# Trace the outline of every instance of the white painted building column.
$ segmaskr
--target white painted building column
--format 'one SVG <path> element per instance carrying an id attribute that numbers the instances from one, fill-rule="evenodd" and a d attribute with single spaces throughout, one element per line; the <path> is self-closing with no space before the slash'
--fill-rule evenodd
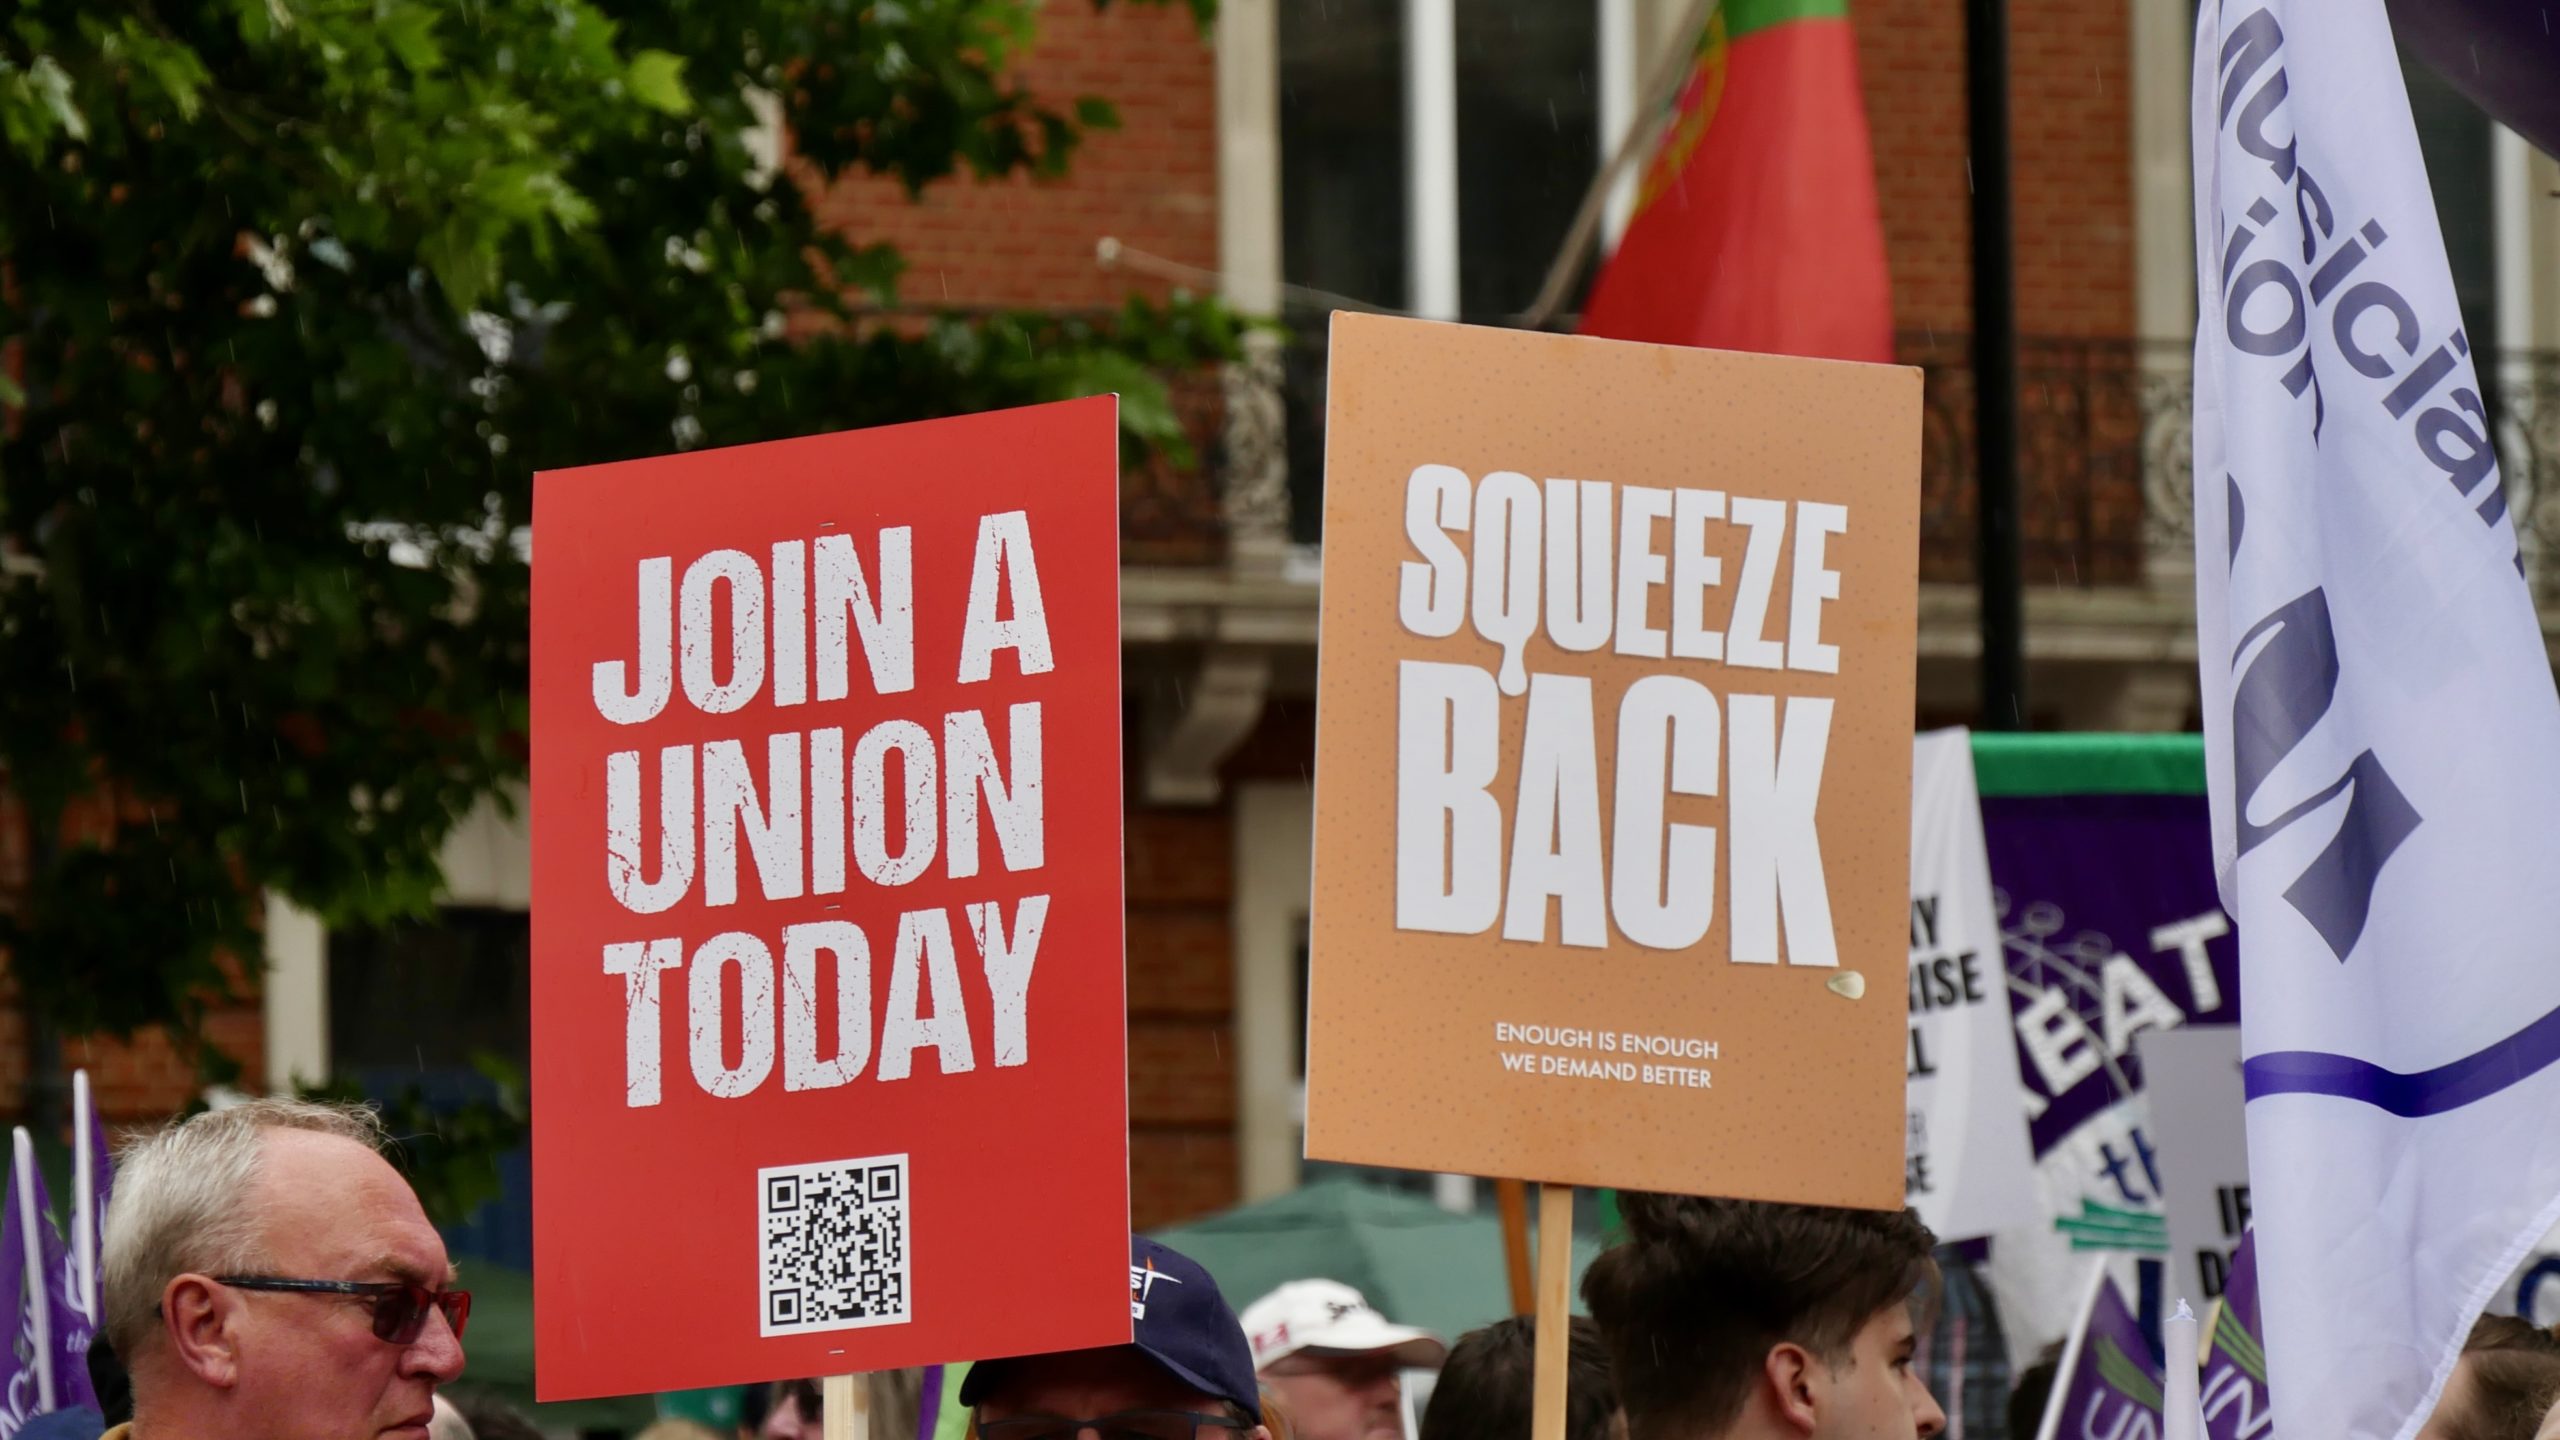
<path id="1" fill-rule="evenodd" d="M 1617 156 L 1635 122 L 1640 82 L 1637 0 L 1597 0 L 1598 163 L 1606 165 Z M 1611 186 L 1604 210 L 1599 251 L 1603 257 L 1613 252 L 1632 214 L 1642 166 L 1630 165 Z"/>
<path id="2" fill-rule="evenodd" d="M 1235 978 L 1237 1117 L 1241 1199 L 1248 1204 L 1294 1190 L 1301 1176 L 1301 1073 L 1304 1045 L 1304 997 L 1298 993 L 1297 954 L 1309 910 L 1312 856 L 1312 791 L 1301 782 L 1253 782 L 1235 788 L 1233 869 L 1237 881 L 1232 913 Z"/>
<path id="3" fill-rule="evenodd" d="M 1279 312 L 1282 275 L 1280 204 L 1279 0 L 1222 0 L 1218 14 L 1215 53 L 1217 91 L 1219 264 L 1223 298 L 1246 315 L 1267 316 Z"/>
<path id="4" fill-rule="evenodd" d="M 266 1057 L 265 1088 L 271 1093 L 291 1093 L 297 1082 L 316 1084 L 329 1079 L 326 930 L 319 916 L 295 906 L 282 894 L 269 890 L 264 897 L 264 974 L 261 987 Z"/>
<path id="5" fill-rule="evenodd" d="M 1429 319 L 1456 319 L 1460 310 L 1455 0 L 1405 0 L 1408 310 Z"/>

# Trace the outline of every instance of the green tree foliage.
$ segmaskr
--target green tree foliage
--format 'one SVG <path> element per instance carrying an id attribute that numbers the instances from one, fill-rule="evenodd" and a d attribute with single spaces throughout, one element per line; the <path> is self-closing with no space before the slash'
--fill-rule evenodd
<path id="1" fill-rule="evenodd" d="M 523 545 L 533 470 L 1119 389 L 1134 451 L 1181 445 L 1161 376 L 1233 352 L 1233 321 L 1210 303 L 1138 304 L 1106 317 L 938 316 L 889 323 L 900 257 L 819 225 L 805 186 L 852 172 L 893 176 L 913 192 L 955 176 L 1060 175 L 1084 132 L 1114 120 L 1105 100 L 1035 98 L 1013 75 L 1032 34 L 1035 0 L 744 0 L 609 8 L 595 0 L 21 0 L 0 27 L 0 694 L 0 762 L 39 839 L 28 897 L 0 932 L 30 1002 L 67 1034 L 165 1023 L 192 1038 L 221 952 L 256 955 L 254 895 L 270 886 L 346 925 L 419 914 L 434 899 L 437 847 L 456 817 L 525 770 L 528 575 Z M 792 138 L 795 171 L 763 169 L 755 139 L 778 119 Z"/>
<path id="2" fill-rule="evenodd" d="M 504 1188 L 499 1167 L 506 1156 L 524 1146 L 528 1130 L 522 1075 L 504 1059 L 482 1052 L 471 1057 L 472 1067 L 489 1086 L 491 1098 L 461 1105 L 435 1104 L 419 1086 L 406 1086 L 396 1093 L 367 1095 L 361 1085 L 342 1077 L 328 1084 L 301 1088 L 303 1098 L 374 1105 L 394 1143 L 389 1158 L 410 1182 L 429 1218 L 441 1226 L 471 1222 L 484 1204 L 500 1198 Z"/>

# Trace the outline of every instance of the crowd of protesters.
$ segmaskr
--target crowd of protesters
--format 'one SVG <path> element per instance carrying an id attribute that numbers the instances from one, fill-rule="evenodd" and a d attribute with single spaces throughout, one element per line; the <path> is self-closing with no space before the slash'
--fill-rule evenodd
<path id="1" fill-rule="evenodd" d="M 462 1374 L 469 1298 L 409 1185 L 383 1157 L 384 1133 L 369 1109 L 266 1099 L 196 1116 L 142 1140 L 126 1153 L 104 1237 L 104 1329 L 90 1362 L 105 1414 L 47 1415 L 21 1433 L 78 1440 L 534 1440 L 542 1432 L 486 1397 L 452 1402 L 437 1392 Z M 1568 1339 L 1567 1440 L 1931 1440 L 1948 1425 L 1915 1360 L 1940 1286 L 1932 1235 L 1915 1214 L 1628 1193 L 1620 1201 L 1624 1235 L 1591 1264 Z M 956 1428 L 938 1422 L 940 1378 L 895 1371 L 864 1377 L 873 1437 L 898 1440 L 1387 1440 L 1528 1440 L 1534 1407 L 1535 1323 L 1509 1318 L 1454 1343 L 1389 1319 L 1353 1288 L 1320 1278 L 1289 1283 L 1236 1313 L 1201 1266 L 1157 1241 L 1131 1238 L 1132 1342 L 1117 1347 L 979 1361 L 955 1385 Z M 2560 1440 L 2560 1337 L 2520 1319 L 2482 1319 L 2420 1440 Z M 815 1381 L 774 1385 L 733 1436 L 685 1419 L 659 1421 L 640 1440 L 819 1440 L 825 1399 Z M 2011 1401 L 2011 1440 L 2032 1440 L 2050 1377 L 2031 1371 Z M 1427 1405 L 1407 1404 L 1405 1377 L 1436 1372 Z"/>

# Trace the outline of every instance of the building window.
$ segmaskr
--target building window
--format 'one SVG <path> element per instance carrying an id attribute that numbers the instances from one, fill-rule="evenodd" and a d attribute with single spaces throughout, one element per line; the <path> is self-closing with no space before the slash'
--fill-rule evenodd
<path id="1" fill-rule="evenodd" d="M 1588 187 L 1605 159 L 1599 143 L 1599 20 L 1592 0 L 1457 0 L 1457 118 L 1459 146 L 1459 285 L 1462 319 L 1498 324 L 1526 309 L 1535 299 Z"/>
<path id="2" fill-rule="evenodd" d="M 2424 62 L 2404 53 L 2402 69 L 2464 328 L 2479 369 L 2486 370 L 2502 343 L 2523 338 L 2500 336 L 2492 124 L 2485 113 Z"/>
<path id="3" fill-rule="evenodd" d="M 385 1101 L 414 1089 L 438 1107 L 494 1098 L 497 1085 L 474 1063 L 479 1056 L 495 1057 L 524 1077 L 529 1063 L 529 922 L 523 910 L 451 906 L 430 921 L 372 930 L 332 929 L 326 942 L 330 1073 Z M 532 1250 L 530 1158 L 521 1148 L 499 1162 L 502 1195 L 465 1223 L 446 1230 L 447 1243 L 455 1255 L 530 1270 Z"/>
<path id="4" fill-rule="evenodd" d="M 1281 128 L 1280 208 L 1283 280 L 1383 307 L 1403 309 L 1406 291 L 1405 51 L 1401 0 L 1303 0 L 1278 6 Z"/>
<path id="5" fill-rule="evenodd" d="M 1293 541 L 1320 540 L 1326 313 L 1342 301 L 1394 311 L 1437 311 L 1417 293 L 1416 275 L 1431 272 L 1425 293 L 1454 294 L 1455 319 L 1503 324 L 1533 303 L 1588 187 L 1606 158 L 1603 118 L 1632 112 L 1631 64 L 1604 62 L 1602 36 L 1614 17 L 1625 28 L 1627 0 L 1292 0 L 1278 7 L 1281 279 L 1300 297 L 1283 308 L 1295 336 L 1284 367 Z M 1408 28 L 1409 5 L 1444 5 L 1453 23 L 1443 49 L 1455 82 L 1439 114 L 1414 113 L 1417 49 Z M 1419 183 L 1412 168 L 1416 127 L 1454 137 L 1455 185 Z M 1455 232 L 1456 247 L 1431 256 L 1417 253 L 1416 237 Z M 1455 213 L 1417 214 L 1423 196 L 1453 194 Z"/>

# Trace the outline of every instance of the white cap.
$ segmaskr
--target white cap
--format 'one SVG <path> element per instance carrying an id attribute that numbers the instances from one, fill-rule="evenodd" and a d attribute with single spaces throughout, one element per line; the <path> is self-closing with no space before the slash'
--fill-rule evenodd
<path id="1" fill-rule="evenodd" d="M 1446 1357 L 1446 1344 L 1426 1330 L 1392 1324 L 1353 1287 L 1330 1280 L 1308 1279 L 1285 1283 L 1246 1307 L 1240 1318 L 1250 1344 L 1257 1372 L 1284 1357 L 1303 1352 L 1355 1355 L 1394 1350 L 1398 1362 L 1412 1368 L 1437 1368 Z"/>

